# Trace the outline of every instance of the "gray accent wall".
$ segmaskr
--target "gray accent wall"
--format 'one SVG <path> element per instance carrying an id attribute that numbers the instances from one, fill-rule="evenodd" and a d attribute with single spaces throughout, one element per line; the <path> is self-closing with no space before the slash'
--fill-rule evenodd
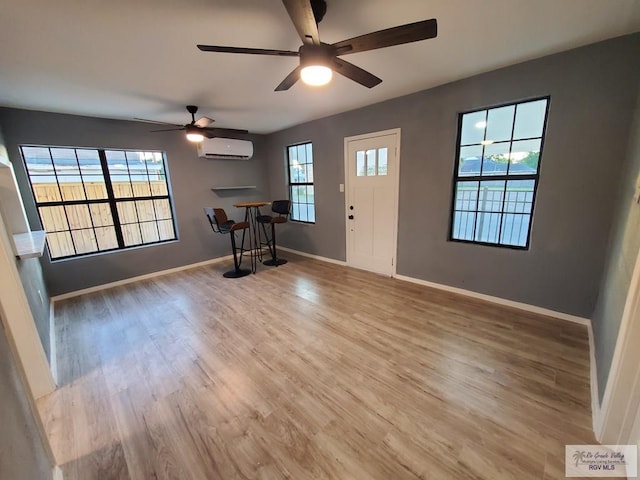
<path id="1" fill-rule="evenodd" d="M 27 400 L 27 393 L 20 378 L 18 369 L 10 348 L 2 322 L 0 322 L 0 423 L 2 430 L 0 437 L 0 479 L 44 479 L 51 478 L 52 469 L 30 407 Z"/>
<path id="2" fill-rule="evenodd" d="M 624 164 L 640 74 L 640 34 L 635 34 L 523 63 L 367 107 L 296 126 L 270 135 L 267 141 L 271 198 L 288 198 L 284 153 L 288 144 L 313 141 L 316 209 L 316 223 L 312 225 L 290 223 L 282 228 L 279 240 L 283 246 L 339 260 L 346 260 L 344 194 L 339 192 L 339 184 L 344 182 L 344 137 L 401 127 L 400 183 L 397 273 L 412 277 L 589 318 L 596 304 L 622 168 Z M 529 251 L 524 251 L 447 241 L 449 225 L 458 113 L 546 95 L 551 96 L 547 130 Z"/>
<path id="3" fill-rule="evenodd" d="M 149 133 L 158 126 L 144 123 L 4 108 L 0 108 L 0 126 L 3 130 L 10 159 L 13 163 L 32 229 L 41 227 L 18 146 L 26 144 L 147 150 L 161 150 L 167 153 L 169 175 L 179 237 L 178 241 L 73 259 L 52 262 L 46 254 L 42 261 L 44 276 L 52 296 L 154 272 L 191 264 L 230 254 L 231 249 L 228 237 L 213 234 L 201 208 L 208 206 L 224 207 L 231 218 L 242 217 L 244 212 L 231 206 L 238 201 L 260 200 L 269 196 L 265 177 L 266 165 L 263 136 L 250 136 L 254 143 L 254 157 L 249 160 L 211 160 L 198 158 L 195 145 L 185 140 L 183 132 Z M 257 185 L 256 190 L 238 190 L 216 193 L 210 188 L 223 185 Z"/>
<path id="4" fill-rule="evenodd" d="M 600 402 L 603 399 L 627 296 L 640 246 L 640 205 L 635 201 L 636 187 L 640 173 L 640 94 L 636 103 L 635 118 L 632 126 L 627 158 L 622 175 L 617 200 L 604 274 L 597 303 L 593 316 L 593 326 Z"/>

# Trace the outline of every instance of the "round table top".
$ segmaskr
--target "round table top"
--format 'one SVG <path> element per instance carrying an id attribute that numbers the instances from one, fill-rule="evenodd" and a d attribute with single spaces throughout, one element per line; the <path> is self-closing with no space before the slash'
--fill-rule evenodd
<path id="1" fill-rule="evenodd" d="M 264 206 L 269 204 L 269 202 L 260 201 L 258 202 L 243 202 L 234 204 L 234 207 L 243 208 L 255 207 L 259 207 Z"/>

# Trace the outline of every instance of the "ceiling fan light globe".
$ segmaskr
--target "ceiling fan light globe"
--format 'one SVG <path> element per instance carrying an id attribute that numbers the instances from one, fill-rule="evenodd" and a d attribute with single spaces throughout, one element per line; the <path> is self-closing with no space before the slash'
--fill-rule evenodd
<path id="1" fill-rule="evenodd" d="M 332 78 L 332 71 L 329 67 L 322 65 L 310 65 L 303 67 L 300 73 L 301 80 L 306 84 L 313 86 L 320 86 L 328 84 Z"/>
<path id="2" fill-rule="evenodd" d="M 186 135 L 187 140 L 196 143 L 202 142 L 204 140 L 204 136 L 202 134 L 195 132 L 188 132 Z"/>

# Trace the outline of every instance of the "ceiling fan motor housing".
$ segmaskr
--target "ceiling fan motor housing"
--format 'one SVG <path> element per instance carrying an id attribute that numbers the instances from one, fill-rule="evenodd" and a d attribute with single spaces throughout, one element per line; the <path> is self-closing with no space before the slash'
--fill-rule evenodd
<path id="1" fill-rule="evenodd" d="M 336 50 L 332 45 L 326 44 L 315 45 L 313 44 L 304 44 L 299 48 L 300 60 L 300 66 L 302 67 L 314 65 L 319 65 L 326 66 L 333 69 L 333 59 L 336 55 Z"/>

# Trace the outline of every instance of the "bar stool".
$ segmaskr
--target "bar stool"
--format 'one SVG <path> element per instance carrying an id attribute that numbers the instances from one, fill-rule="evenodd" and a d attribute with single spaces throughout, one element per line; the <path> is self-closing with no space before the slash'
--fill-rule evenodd
<path id="1" fill-rule="evenodd" d="M 249 222 L 236 222 L 229 220 L 224 209 L 205 207 L 204 211 L 214 232 L 221 234 L 230 234 L 234 263 L 234 270 L 223 273 L 224 278 L 239 278 L 251 274 L 251 270 L 241 269 L 242 256 L 244 249 L 242 244 L 240 248 L 240 259 L 238 260 L 235 232 L 249 228 Z"/>
<path id="2" fill-rule="evenodd" d="M 272 258 L 264 261 L 263 264 L 269 266 L 278 266 L 287 263 L 287 259 L 277 258 L 276 241 L 276 235 L 275 224 L 286 223 L 290 212 L 291 204 L 291 200 L 277 200 L 272 202 L 271 210 L 278 215 L 260 215 L 256 218 L 262 226 L 267 242 L 266 243 L 269 247 Z M 271 224 L 271 237 L 269 240 L 265 227 L 267 224 Z"/>

